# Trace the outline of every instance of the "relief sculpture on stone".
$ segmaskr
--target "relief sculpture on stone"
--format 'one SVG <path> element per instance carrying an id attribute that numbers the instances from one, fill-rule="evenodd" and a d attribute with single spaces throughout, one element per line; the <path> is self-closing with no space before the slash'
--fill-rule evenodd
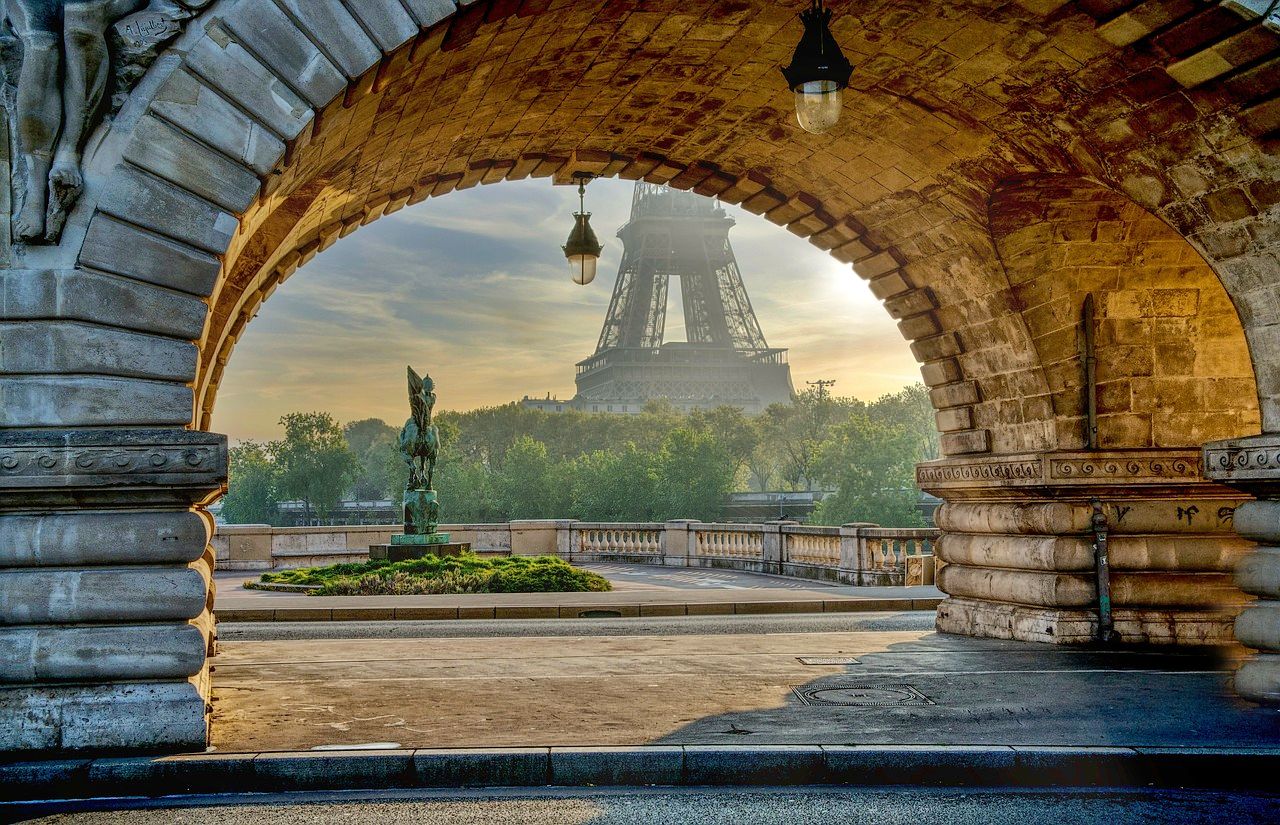
<path id="1" fill-rule="evenodd" d="M 82 156 L 87 138 L 106 109 L 118 110 L 132 85 L 140 79 L 162 45 L 180 33 L 182 24 L 212 0 L 0 0 L 4 16 L 0 28 L 0 68 L 3 74 L 3 95 L 8 127 L 12 196 L 11 237 L 18 243 L 57 243 L 69 213 L 83 189 Z"/>

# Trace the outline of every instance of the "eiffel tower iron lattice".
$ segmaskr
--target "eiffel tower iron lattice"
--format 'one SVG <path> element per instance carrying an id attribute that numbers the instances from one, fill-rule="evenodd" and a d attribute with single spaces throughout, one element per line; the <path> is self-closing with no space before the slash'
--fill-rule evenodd
<path id="1" fill-rule="evenodd" d="M 666 398 L 685 410 L 728 404 L 756 413 L 770 404 L 790 402 L 794 394 L 785 349 L 769 348 L 749 299 L 728 235 L 735 222 L 715 200 L 640 181 L 634 190 L 630 221 L 618 231 L 624 250 L 614 290 L 595 354 L 577 365 L 577 396 L 571 403 L 575 408 L 603 412 L 637 412 L 651 399 Z M 679 277 L 687 342 L 667 342 L 665 336 L 670 280 Z"/>

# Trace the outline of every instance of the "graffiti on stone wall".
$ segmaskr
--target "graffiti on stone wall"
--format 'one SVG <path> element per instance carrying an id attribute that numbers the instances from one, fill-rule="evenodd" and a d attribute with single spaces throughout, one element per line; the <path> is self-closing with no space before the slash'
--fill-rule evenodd
<path id="1" fill-rule="evenodd" d="M 6 112 L 8 169 L 10 176 L 10 235 L 14 242 L 30 244 L 57 243 L 67 217 L 83 190 L 82 156 L 87 138 L 103 117 L 114 115 L 164 46 L 181 32 L 183 24 L 213 0 L 0 0 L 0 73 L 3 77 L 3 101 Z"/>

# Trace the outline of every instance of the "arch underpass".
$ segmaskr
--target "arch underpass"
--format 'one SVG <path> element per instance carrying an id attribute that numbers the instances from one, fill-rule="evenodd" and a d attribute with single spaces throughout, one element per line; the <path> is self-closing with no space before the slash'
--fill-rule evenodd
<path id="1" fill-rule="evenodd" d="M 220 0 L 207 6 L 151 66 L 114 120 L 89 143 L 85 193 L 56 246 L 5 245 L 0 276 L 0 484 L 9 493 L 0 522 L 0 617 L 22 664 L 4 673 L 0 750 L 108 745 L 178 747 L 204 742 L 212 633 L 207 504 L 225 481 L 225 439 L 205 433 L 223 370 L 239 336 L 273 288 L 331 243 L 406 205 L 475 185 L 534 176 L 565 182 L 576 171 L 663 183 L 741 204 L 850 264 L 899 322 L 931 391 L 945 458 L 919 468 L 921 486 L 943 497 L 940 629 L 1009 638 L 1086 643 L 1098 626 L 1090 528 L 1096 501 L 1112 536 L 1117 630 L 1126 641 L 1183 644 L 1228 641 L 1242 598 L 1229 573 L 1253 546 L 1231 532 L 1243 491 L 1206 479 L 1202 444 L 1280 430 L 1280 305 L 1274 292 L 1277 257 L 1277 38 L 1268 3 L 1179 4 L 1156 0 L 1033 0 L 922 4 L 890 0 L 834 2 L 834 32 L 855 68 L 840 125 L 819 137 L 795 127 L 791 93 L 777 74 L 798 38 L 797 1 L 559 2 L 552 0 Z M 1098 449 L 1089 449 L 1079 313 L 1089 294 L 1098 306 Z M 1224 452 L 1223 473 L 1249 473 L 1256 494 L 1269 472 L 1265 442 Z M 1252 646 L 1280 647 L 1273 621 L 1253 621 Z M 39 653 L 70 646 L 83 652 L 70 660 Z"/>

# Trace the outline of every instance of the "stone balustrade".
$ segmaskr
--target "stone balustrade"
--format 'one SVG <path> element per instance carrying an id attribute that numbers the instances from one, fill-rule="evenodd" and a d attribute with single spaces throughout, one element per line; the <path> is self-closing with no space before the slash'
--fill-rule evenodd
<path id="1" fill-rule="evenodd" d="M 933 584 L 934 575 L 932 549 L 940 531 L 932 529 L 899 529 L 860 524 L 831 527 L 806 526 L 783 521 L 760 524 L 722 524 L 681 521 L 642 523 L 603 523 L 566 520 L 534 520 L 489 524 L 443 524 L 440 528 L 479 551 L 509 552 L 518 555 L 556 554 L 574 562 L 618 562 L 731 569 L 785 575 L 849 584 L 880 585 Z M 369 545 L 387 543 L 398 528 L 388 525 L 279 528 L 262 525 L 222 525 L 212 541 L 220 570 L 259 570 L 367 560 Z"/>

